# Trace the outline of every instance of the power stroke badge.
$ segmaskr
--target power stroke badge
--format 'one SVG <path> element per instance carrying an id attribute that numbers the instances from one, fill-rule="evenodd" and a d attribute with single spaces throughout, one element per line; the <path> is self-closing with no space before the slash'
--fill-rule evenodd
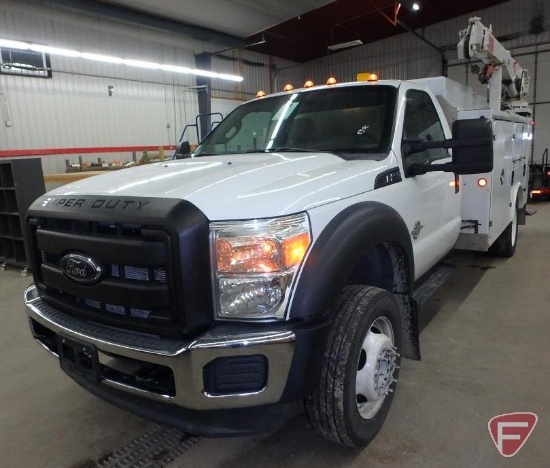
<path id="1" fill-rule="evenodd" d="M 75 253 L 71 253 L 62 257 L 60 261 L 60 267 L 65 275 L 72 280 L 82 284 L 93 284 L 97 282 L 101 279 L 103 272 L 101 266 L 90 257 L 83 254 Z"/>

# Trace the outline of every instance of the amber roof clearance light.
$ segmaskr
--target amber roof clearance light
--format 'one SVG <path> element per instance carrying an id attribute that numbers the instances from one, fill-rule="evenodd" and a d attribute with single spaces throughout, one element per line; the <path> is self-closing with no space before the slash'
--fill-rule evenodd
<path id="1" fill-rule="evenodd" d="M 328 85 L 334 85 L 338 82 L 337 81 L 334 77 L 330 77 L 330 79 L 329 77 L 326 83 Z"/>
<path id="2" fill-rule="evenodd" d="M 285 92 L 292 91 L 294 88 L 295 87 L 291 84 L 286 84 L 283 89 Z"/>
<path id="3" fill-rule="evenodd" d="M 357 81 L 360 81 L 375 82 L 379 80 L 378 75 L 374 73 L 358 73 L 357 76 Z"/>

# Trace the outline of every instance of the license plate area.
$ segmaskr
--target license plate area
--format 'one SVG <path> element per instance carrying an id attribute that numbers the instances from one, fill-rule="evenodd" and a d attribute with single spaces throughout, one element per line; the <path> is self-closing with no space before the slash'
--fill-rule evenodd
<path id="1" fill-rule="evenodd" d="M 101 381 L 101 372 L 97 348 L 93 345 L 89 344 L 61 335 L 57 335 L 57 346 L 60 363 L 61 368 L 66 372 L 76 374 L 80 376 L 96 382 Z"/>

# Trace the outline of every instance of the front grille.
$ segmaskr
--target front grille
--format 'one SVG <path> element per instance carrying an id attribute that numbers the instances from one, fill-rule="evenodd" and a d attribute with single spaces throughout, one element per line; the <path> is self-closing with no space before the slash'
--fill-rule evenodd
<path id="1" fill-rule="evenodd" d="M 162 335 L 162 330 L 169 328 L 177 319 L 177 309 L 174 298 L 174 290 L 170 275 L 170 235 L 163 230 L 151 229 L 144 225 L 73 220 L 50 218 L 42 218 L 34 223 L 33 239 L 36 249 L 38 286 L 44 299 L 68 313 L 106 323 L 149 332 L 156 332 Z M 101 266 L 102 274 L 101 279 L 96 285 L 79 284 L 66 276 L 61 268 L 61 259 L 69 253 L 85 254 Z"/>
<path id="2" fill-rule="evenodd" d="M 207 329 L 213 321 L 213 308 L 211 282 L 209 220 L 197 207 L 188 201 L 170 198 L 156 198 L 83 195 L 75 198 L 47 194 L 35 201 L 27 213 L 26 232 L 30 261 L 36 286 L 41 297 L 56 309 L 86 322 L 93 322 L 117 329 L 170 339 L 190 338 Z"/>

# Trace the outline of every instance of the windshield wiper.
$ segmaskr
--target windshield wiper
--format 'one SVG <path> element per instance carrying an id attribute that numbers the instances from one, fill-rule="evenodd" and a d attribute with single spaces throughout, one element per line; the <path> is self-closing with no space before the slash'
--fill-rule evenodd
<path id="1" fill-rule="evenodd" d="M 321 152 L 324 150 L 313 149 L 309 148 L 287 147 L 276 147 L 274 148 L 266 149 L 265 152 Z"/>
<path id="2" fill-rule="evenodd" d="M 339 157 L 341 153 L 335 150 L 319 149 L 306 148 L 290 147 L 277 147 L 268 149 L 264 151 L 269 153 L 276 152 L 302 152 L 327 153 L 335 155 Z"/>
<path id="3" fill-rule="evenodd" d="M 219 156 L 234 155 L 245 154 L 258 153 L 262 153 L 266 152 L 262 149 L 258 149 L 254 150 L 234 151 L 226 152 L 214 153 L 212 152 L 196 154 L 195 156 L 197 157 L 206 156 Z"/>
<path id="4" fill-rule="evenodd" d="M 289 147 L 275 147 L 277 148 L 248 150 L 231 152 L 215 153 L 206 153 L 196 154 L 195 157 L 210 156 L 222 156 L 244 154 L 254 154 L 252 153 L 261 154 L 278 152 L 282 153 L 287 152 L 297 152 L 320 153 L 328 153 L 333 154 L 338 156 L 342 153 L 334 150 L 318 149 L 307 148 Z"/>

